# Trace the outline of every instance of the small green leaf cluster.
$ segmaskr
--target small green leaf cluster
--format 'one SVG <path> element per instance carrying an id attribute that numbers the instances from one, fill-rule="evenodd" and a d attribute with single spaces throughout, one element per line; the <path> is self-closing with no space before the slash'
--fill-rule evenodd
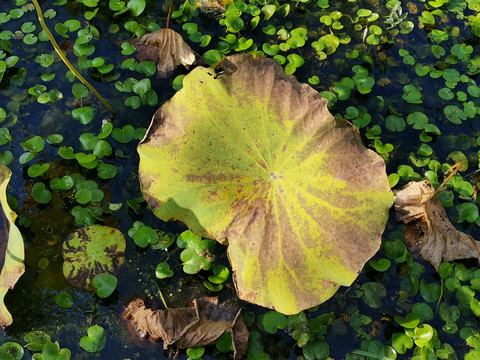
<path id="1" fill-rule="evenodd" d="M 159 236 L 158 231 L 146 225 L 140 221 L 135 221 L 133 227 L 128 230 L 128 234 L 134 241 L 136 245 L 143 248 L 149 245 L 156 245 L 159 241 Z"/>
<path id="2" fill-rule="evenodd" d="M 202 239 L 202 237 L 194 234 L 189 230 L 187 230 L 180 234 L 177 240 L 177 246 L 184 251 L 181 252 L 180 258 L 183 263 L 183 271 L 187 274 L 195 274 L 202 270 L 209 270 L 214 266 L 215 258 L 214 251 L 216 241 L 208 239 Z"/>
<path id="3" fill-rule="evenodd" d="M 67 360 L 71 358 L 71 351 L 65 348 L 61 349 L 58 342 L 52 342 L 49 335 L 42 331 L 33 331 L 26 334 L 23 338 L 26 344 L 25 347 L 26 348 L 33 353 L 32 359 L 39 360 L 45 359 L 60 360 Z M 0 358 L 20 360 L 24 357 L 24 350 L 22 346 L 15 342 L 4 342 L 0 347 Z"/>
<path id="4" fill-rule="evenodd" d="M 156 106 L 158 102 L 158 97 L 156 92 L 152 88 L 150 78 L 145 78 L 140 80 L 130 77 L 122 82 L 118 81 L 115 84 L 116 89 L 122 92 L 129 93 L 133 92 L 135 95 L 130 96 L 124 100 L 125 105 L 133 109 L 138 109 L 141 105 Z M 134 69 L 137 71 L 145 72 L 150 76 L 156 73 L 156 65 L 152 62 L 142 62 L 138 64 L 132 59 L 123 61 L 122 66 L 128 66 L 129 69 Z"/>
<path id="5" fill-rule="evenodd" d="M 204 281 L 204 286 L 211 291 L 221 291 L 223 288 L 223 284 L 229 277 L 230 273 L 229 269 L 225 266 L 220 264 L 216 265 L 212 268 L 213 275 L 208 275 L 208 280 Z"/>

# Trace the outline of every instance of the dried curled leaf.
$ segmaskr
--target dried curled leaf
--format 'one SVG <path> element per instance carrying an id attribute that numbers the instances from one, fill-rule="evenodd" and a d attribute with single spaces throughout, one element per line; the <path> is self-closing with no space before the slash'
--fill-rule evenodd
<path id="1" fill-rule="evenodd" d="M 435 194 L 435 189 L 426 181 L 419 182 L 410 182 L 402 189 L 395 193 L 395 208 L 397 211 L 397 219 L 405 224 L 405 239 L 410 248 L 419 252 L 424 259 L 432 264 L 437 270 L 441 263 L 461 259 L 477 257 L 478 247 L 480 246 L 480 242 L 476 241 L 470 236 L 455 229 L 455 228 L 448 219 L 445 209 Z"/>
<path id="2" fill-rule="evenodd" d="M 137 58 L 141 61 L 154 61 L 157 65 L 157 74 L 161 77 L 168 77 L 178 66 L 182 65 L 187 69 L 195 63 L 195 53 L 177 32 L 168 28 L 164 28 L 154 32 L 145 34 L 139 39 L 133 39 L 129 42 L 137 49 Z"/>
<path id="3" fill-rule="evenodd" d="M 207 13 L 224 13 L 225 11 L 225 6 L 228 4 L 233 2 L 233 0 L 196 0 L 195 5 L 195 7 L 199 8 L 202 12 Z"/>
<path id="4" fill-rule="evenodd" d="M 241 359 L 245 353 L 248 345 L 248 331 L 241 316 L 241 310 L 238 306 L 231 304 L 219 304 L 217 297 L 195 299 L 190 307 L 174 308 L 153 311 L 147 308 L 142 299 L 136 299 L 129 303 L 123 314 L 123 318 L 131 320 L 136 328 L 143 337 L 149 336 L 154 341 L 163 340 L 166 349 L 170 344 L 182 349 L 193 347 L 199 347 L 212 344 L 226 331 L 231 331 L 235 350 L 234 359 Z"/>
<path id="5" fill-rule="evenodd" d="M 17 216 L 15 212 L 11 210 L 7 202 L 6 189 L 11 176 L 11 171 L 6 167 L 0 164 L 0 211 L 1 215 L 0 244 L 0 328 L 4 328 L 12 323 L 13 319 L 6 307 L 4 303 L 4 298 L 8 290 L 12 289 L 25 270 L 24 261 L 24 247 L 22 235 L 14 223 Z"/>

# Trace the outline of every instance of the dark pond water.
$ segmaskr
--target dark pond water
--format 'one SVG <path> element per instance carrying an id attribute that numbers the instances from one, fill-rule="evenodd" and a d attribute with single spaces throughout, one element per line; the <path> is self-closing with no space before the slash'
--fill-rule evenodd
<path id="1" fill-rule="evenodd" d="M 72 147 L 74 152 L 92 152 L 82 148 L 80 137 L 84 133 L 100 134 L 103 122 L 112 122 L 116 130 L 130 124 L 141 133 L 158 107 L 175 93 L 172 87 L 173 78 L 187 70 L 179 70 L 169 78 L 163 79 L 127 69 L 124 61 L 134 56 L 122 55 L 119 42 L 166 25 L 166 4 L 160 1 L 147 1 L 147 8 L 137 17 L 128 12 L 114 16 L 115 1 L 100 2 L 96 16 L 86 13 L 97 8 L 87 6 L 80 1 L 42 2 L 49 26 L 67 57 L 100 92 L 116 111 L 114 118 L 91 93 L 76 97 L 72 92 L 73 79 L 43 35 L 31 2 L 1 0 L 0 5 L 0 54 L 5 57 L 18 56 L 18 62 L 5 70 L 0 85 L 0 106 L 7 114 L 1 125 L 2 139 L 7 128 L 12 140 L 4 140 L 0 148 L 1 159 L 13 172 L 8 192 L 19 216 L 18 223 L 24 238 L 26 272 L 4 300 L 15 321 L 0 338 L 0 344 L 12 340 L 24 346 L 23 336 L 31 330 L 43 330 L 63 348 L 71 349 L 73 359 L 166 359 L 175 354 L 164 350 L 162 345 L 143 340 L 130 333 L 121 315 L 126 302 L 134 296 L 146 296 L 153 307 L 161 308 L 160 289 L 168 304 L 187 305 L 193 297 L 216 295 L 202 286 L 209 273 L 187 275 L 182 272 L 178 249 L 173 245 L 168 252 L 137 246 L 127 234 L 135 220 L 174 236 L 186 230 L 183 224 L 160 222 L 139 198 L 137 138 L 125 143 L 111 136 L 107 139 L 113 151 L 100 160 L 116 167 L 117 175 L 110 179 L 100 178 L 96 169 L 89 169 L 59 155 L 61 146 Z M 263 44 L 282 43 L 281 35 L 272 36 L 260 29 L 270 26 L 291 30 L 304 25 L 308 30 L 306 45 L 285 52 L 299 54 L 306 62 L 293 73 L 302 82 L 309 83 L 325 96 L 333 99 L 330 109 L 333 114 L 352 120 L 360 129 L 365 145 L 381 153 L 387 164 L 387 171 L 396 187 L 426 177 L 436 186 L 443 180 L 441 165 L 461 160 L 467 167 L 441 195 L 449 216 L 458 229 L 480 238 L 476 191 L 480 126 L 479 89 L 475 82 L 480 69 L 479 38 L 475 33 L 478 5 L 473 1 L 403 2 L 395 8 L 395 1 L 267 2 L 277 8 L 288 3 L 291 12 L 285 17 L 278 13 L 267 19 L 266 10 L 260 14 L 258 27 L 252 30 L 247 26 L 234 36 L 252 39 L 260 51 Z M 434 314 L 426 322 L 436 329 L 440 343 L 433 351 L 441 358 L 440 348 L 449 343 L 459 359 L 474 348 L 460 332 L 467 328 L 478 329 L 478 320 L 455 290 L 449 291 L 431 265 L 405 251 L 402 226 L 397 223 L 392 209 L 381 249 L 373 260 L 390 259 L 393 264 L 384 272 L 367 265 L 351 288 L 342 288 L 333 298 L 307 314 L 310 320 L 332 311 L 332 320 L 324 332 L 312 332 L 310 341 L 327 341 L 332 359 L 381 358 L 372 344 L 392 345 L 392 336 L 405 331 L 393 317 L 407 315 L 415 304 L 425 304 Z M 70 232 L 91 222 L 115 227 L 124 233 L 127 241 L 126 264 L 119 272 L 117 290 L 104 300 L 68 284 L 62 273 L 61 244 Z M 273 359 L 296 359 L 304 356 L 292 331 L 280 330 L 274 335 L 266 333 L 258 324 L 266 309 L 243 303 L 249 316 L 256 315 L 249 327 L 253 338 L 262 340 L 251 343 L 248 358 L 261 358 L 254 348 L 260 348 Z M 32 193 L 35 183 L 49 184 L 51 179 L 71 175 L 94 181 L 105 196 L 100 201 L 81 204 L 75 199 L 75 190 L 51 191 L 52 199 L 43 205 Z M 202 47 L 190 37 L 189 44 L 200 54 L 226 45 L 218 43 L 229 34 L 218 20 L 223 17 L 218 13 L 199 13 L 190 18 L 172 22 L 172 27 L 188 40 L 188 35 L 180 21 L 197 23 L 199 31 L 212 37 L 210 44 Z M 119 84 L 130 78 L 140 80 L 148 77 L 158 99 L 152 106 L 141 105 L 136 110 L 128 106 L 132 93 L 119 91 Z M 107 332 L 107 345 L 100 353 L 90 354 L 79 348 L 79 340 L 92 324 L 101 325 Z M 20 144 L 35 135 L 46 139 L 50 134 L 62 134 L 62 144 L 46 144 L 44 150 L 24 164 L 25 150 Z M 73 45 L 90 23 L 98 32 L 87 44 L 94 44 L 94 53 L 79 57 Z M 454 275 L 464 287 L 470 285 L 478 265 L 473 259 L 456 264 Z M 340 41 L 335 51 L 317 50 L 311 44 L 327 34 L 334 34 Z M 94 109 L 93 121 L 83 124 L 72 118 L 72 111 L 80 106 Z M 155 265 L 167 259 L 175 274 L 172 278 L 160 280 L 155 277 Z M 67 20 L 78 20 L 80 28 L 68 33 L 69 40 L 59 35 L 54 26 Z M 54 302 L 58 291 L 72 294 L 74 306 L 64 310 Z M 54 98 L 62 94 L 57 101 L 38 100 L 32 93 L 36 85 L 44 85 Z M 37 177 L 28 176 L 29 165 L 49 163 L 49 170 Z M 206 349 L 205 359 L 231 359 L 232 353 L 222 354 L 213 346 Z M 219 295 L 222 300 L 236 296 L 231 278 Z M 416 125 L 412 113 L 423 114 L 435 128 Z M 224 246 L 216 245 L 217 262 L 228 266 Z M 106 71 L 87 62 L 100 57 L 114 69 Z M 360 8 L 379 14 L 378 19 L 367 20 L 358 16 Z M 40 66 L 40 54 L 53 55 L 50 65 Z M 347 91 L 341 84 L 344 78 L 360 82 Z M 374 81 L 354 79 L 357 72 L 365 72 Z M 241 16 L 248 25 L 255 16 L 244 10 Z M 351 354 L 358 349 L 369 352 L 371 357 Z M 373 24 L 381 30 L 377 40 L 369 36 L 376 31 Z M 118 210 L 109 210 L 109 204 L 123 204 Z M 468 202 L 472 216 L 462 215 Z M 251 1 L 260 10 L 268 3 Z M 414 356 L 412 349 L 396 358 Z M 328 17 L 339 20 L 337 27 L 329 23 Z M 434 23 L 428 25 L 428 13 L 433 13 Z M 178 358 L 188 358 L 183 349 Z M 49 74 L 55 74 L 54 80 L 46 81 Z M 386 152 L 381 144 L 392 144 Z M 33 356 L 27 350 L 24 360 Z M 415 101 L 415 90 L 422 101 Z"/>

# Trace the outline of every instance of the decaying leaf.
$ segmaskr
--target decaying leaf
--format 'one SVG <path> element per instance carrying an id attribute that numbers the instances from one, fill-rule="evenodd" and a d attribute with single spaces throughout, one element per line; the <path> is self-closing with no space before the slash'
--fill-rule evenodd
<path id="1" fill-rule="evenodd" d="M 5 296 L 8 290 L 13 288 L 15 284 L 24 272 L 25 268 L 24 263 L 24 247 L 22 235 L 14 223 L 17 216 L 15 212 L 11 210 L 7 202 L 6 189 L 11 176 L 11 171 L 5 166 L 0 164 L 0 211 L 1 215 L 0 220 L 0 309 L 0 327 L 4 328 L 12 323 L 13 319 L 6 307 L 4 301 Z"/>
<path id="2" fill-rule="evenodd" d="M 100 225 L 94 225 L 83 228 L 81 228 L 69 234 L 62 247 L 62 255 L 64 260 L 63 267 L 63 272 L 65 277 L 69 283 L 78 288 L 84 288 L 88 290 L 94 290 L 91 281 L 97 275 L 103 273 L 114 273 L 125 261 L 124 255 L 126 244 L 123 234 L 117 229 Z"/>
<path id="3" fill-rule="evenodd" d="M 364 265 L 378 250 L 393 199 L 382 158 L 363 146 L 357 129 L 346 120 L 334 118 L 327 109 L 327 101 L 309 86 L 298 82 L 293 76 L 287 76 L 275 60 L 244 54 L 231 56 L 212 68 L 197 67 L 184 78 L 183 88 L 157 111 L 145 138 L 138 148 L 140 159 L 139 171 L 142 190 L 147 201 L 157 216 L 165 221 L 176 219 L 185 222 L 192 232 L 228 245 L 228 251 L 238 296 L 244 300 L 290 314 L 315 306 L 330 298 L 341 285 L 348 286 L 354 281 Z"/>
<path id="4" fill-rule="evenodd" d="M 437 270 L 441 263 L 461 259 L 477 257 L 477 248 L 480 248 L 480 242 L 475 241 L 472 237 L 455 229 L 455 228 L 448 219 L 445 209 L 439 199 L 435 195 L 435 189 L 426 181 L 410 182 L 402 189 L 395 192 L 395 208 L 397 211 L 397 219 L 405 224 L 405 239 L 410 248 L 419 252 L 424 259 L 432 264 Z"/>
<path id="5" fill-rule="evenodd" d="M 140 39 L 136 38 L 129 41 L 137 49 L 136 57 L 141 61 L 152 61 L 157 64 L 157 73 L 159 77 L 168 77 L 178 66 L 182 65 L 187 69 L 195 63 L 195 54 L 188 44 L 186 44 L 180 34 L 169 28 L 164 28 L 154 32 L 145 34 Z"/>
<path id="6" fill-rule="evenodd" d="M 214 13 L 224 13 L 225 11 L 225 6 L 228 4 L 233 2 L 233 0 L 196 0 L 195 3 L 195 7 L 199 8 L 202 12 L 209 13 L 213 12 Z"/>
<path id="7" fill-rule="evenodd" d="M 218 297 L 194 299 L 190 307 L 174 308 L 154 311 L 146 307 L 142 299 L 136 299 L 129 303 L 123 314 L 124 318 L 131 321 L 142 337 L 148 337 L 154 341 L 163 340 L 165 349 L 171 345 L 184 349 L 192 347 L 199 347 L 212 344 L 226 331 L 232 332 L 233 343 L 235 351 L 234 358 L 241 359 L 247 350 L 248 342 L 248 331 L 241 315 L 241 309 L 233 304 L 218 304 Z"/>

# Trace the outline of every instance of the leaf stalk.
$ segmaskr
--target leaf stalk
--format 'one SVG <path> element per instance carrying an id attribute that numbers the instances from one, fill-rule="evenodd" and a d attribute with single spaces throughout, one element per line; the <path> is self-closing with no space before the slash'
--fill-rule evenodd
<path id="1" fill-rule="evenodd" d="M 36 10 L 39 21 L 42 28 L 44 30 L 48 37 L 56 52 L 71 72 L 92 92 L 109 111 L 114 117 L 115 112 L 113 109 L 108 103 L 97 91 L 74 67 L 68 60 L 56 41 L 46 24 L 40 6 L 36 0 L 31 0 Z"/>

